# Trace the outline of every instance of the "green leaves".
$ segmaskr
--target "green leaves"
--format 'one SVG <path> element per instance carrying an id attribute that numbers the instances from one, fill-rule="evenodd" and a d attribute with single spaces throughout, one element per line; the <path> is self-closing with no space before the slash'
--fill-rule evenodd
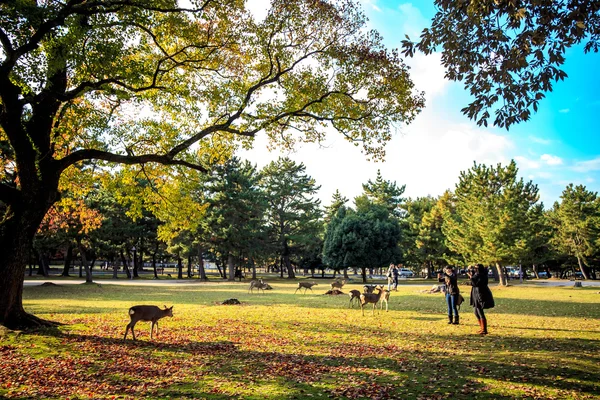
<path id="1" fill-rule="evenodd" d="M 427 54 L 440 50 L 443 54 L 442 61 L 449 79 L 463 82 L 475 99 L 461 111 L 479 125 L 487 126 L 493 112 L 495 112 L 494 125 L 507 128 L 514 124 L 529 120 L 532 108 L 536 112 L 541 94 L 552 90 L 553 82 L 566 79 L 566 73 L 559 68 L 565 61 L 564 53 L 570 47 L 585 41 L 584 52 L 598 51 L 599 38 L 596 33 L 600 26 L 600 6 L 595 2 L 551 2 L 542 6 L 538 1 L 504 2 L 493 0 L 471 1 L 435 0 L 437 12 L 433 19 L 431 28 L 423 30 L 418 42 L 413 42 L 408 38 L 402 41 L 403 54 L 412 57 L 417 50 Z"/>

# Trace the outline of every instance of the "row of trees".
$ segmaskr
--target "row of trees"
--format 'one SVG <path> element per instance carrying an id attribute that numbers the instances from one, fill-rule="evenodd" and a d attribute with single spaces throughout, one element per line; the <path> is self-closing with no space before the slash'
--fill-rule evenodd
<path id="1" fill-rule="evenodd" d="M 353 206 L 339 191 L 334 194 L 331 204 L 323 209 L 315 197 L 318 187 L 314 179 L 306 174 L 305 166 L 282 157 L 259 170 L 248 162 L 235 157 L 223 163 L 216 163 L 209 174 L 189 173 L 175 175 L 162 182 L 122 171 L 108 176 L 103 185 L 95 185 L 80 198 L 65 197 L 50 210 L 37 236 L 36 247 L 40 253 L 53 253 L 60 248 L 65 255 L 65 275 L 73 249 L 78 250 L 91 282 L 90 266 L 96 258 L 121 261 L 128 276 L 137 277 L 138 266 L 145 260 L 153 263 L 156 275 L 156 261 L 171 257 L 177 261 L 179 278 L 183 277 L 183 263 L 187 258 L 187 277 L 193 275 L 192 264 L 198 263 L 200 279 L 207 279 L 203 259 L 215 260 L 223 278 L 234 279 L 236 269 L 247 268 L 255 273 L 255 265 L 273 265 L 282 275 L 293 278 L 298 267 L 312 270 L 327 267 L 345 274 L 348 268 L 360 269 L 365 281 L 367 272 L 400 262 L 418 271 L 426 268 L 428 277 L 447 264 L 461 266 L 477 263 L 493 266 L 500 284 L 507 284 L 505 266 L 523 265 L 537 272 L 539 268 L 551 266 L 557 270 L 572 270 L 575 265 L 586 279 L 595 277 L 595 265 L 600 255 L 600 198 L 584 187 L 569 185 L 552 208 L 545 210 L 539 199 L 537 186 L 517 177 L 518 170 L 515 161 L 506 166 L 475 165 L 461 174 L 456 188 L 438 197 L 403 198 L 405 187 L 384 179 L 379 172 L 375 180 L 363 184 L 363 193 L 353 200 Z M 136 254 L 130 271 L 127 256 L 132 253 Z M 129 185 L 127 177 L 134 176 L 139 185 Z"/>
<path id="2" fill-rule="evenodd" d="M 517 167 L 514 161 L 507 166 L 489 166 L 475 164 L 470 170 L 462 172 L 455 190 L 446 192 L 438 198 L 401 199 L 404 188 L 383 179 L 378 175 L 377 180 L 363 185 L 365 194 L 356 198 L 354 208 L 347 208 L 336 193 L 333 204 L 337 210 L 326 230 L 323 253 L 325 263 L 335 268 L 362 267 L 365 278 L 365 269 L 400 261 L 419 269 L 426 267 L 430 278 L 433 270 L 449 264 L 463 267 L 475 263 L 481 263 L 495 267 L 495 275 L 502 285 L 507 285 L 506 265 L 530 265 L 536 274 L 539 268 L 551 266 L 563 273 L 578 267 L 584 279 L 595 278 L 595 267 L 600 259 L 600 198 L 582 186 L 567 185 L 559 201 L 546 211 L 539 199 L 537 186 L 517 177 Z"/>
<path id="3" fill-rule="evenodd" d="M 155 276 L 157 261 L 173 258 L 178 262 L 178 277 L 183 278 L 183 262 L 187 258 L 187 277 L 192 275 L 192 263 L 199 264 L 200 279 L 207 279 L 203 264 L 204 259 L 208 258 L 216 261 L 217 266 L 227 265 L 227 270 L 222 270 L 222 276 L 233 280 L 236 267 L 275 264 L 282 274 L 285 269 L 289 277 L 294 277 L 293 261 L 302 260 L 319 251 L 322 228 L 322 213 L 319 201 L 314 196 L 319 188 L 311 177 L 306 175 L 305 166 L 284 157 L 272 162 L 260 171 L 248 162 L 235 157 L 223 163 L 215 165 L 208 174 L 189 172 L 173 176 L 162 183 L 131 171 L 104 174 L 104 180 L 79 193 L 73 191 L 52 207 L 42 224 L 34 242 L 34 250 L 41 262 L 40 270 L 44 272 L 44 259 L 58 252 L 62 253 L 65 261 L 63 275 L 68 275 L 74 250 L 79 252 L 88 282 L 92 280 L 91 271 L 96 259 L 121 262 L 128 277 L 137 277 L 140 264 L 152 261 Z M 135 254 L 131 268 L 129 262 L 131 254 Z M 136 181 L 136 185 L 129 185 L 131 177 Z"/>

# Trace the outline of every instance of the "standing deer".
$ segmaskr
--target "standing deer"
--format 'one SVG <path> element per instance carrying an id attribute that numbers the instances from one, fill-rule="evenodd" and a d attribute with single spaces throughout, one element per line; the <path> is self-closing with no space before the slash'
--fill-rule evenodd
<path id="1" fill-rule="evenodd" d="M 130 323 L 127 325 L 124 340 L 126 339 L 127 334 L 130 328 L 134 340 L 136 340 L 135 335 L 134 328 L 137 322 L 142 321 L 151 321 L 151 328 L 150 337 L 152 340 L 153 336 L 154 327 L 156 324 L 156 331 L 158 336 L 158 320 L 164 317 L 173 317 L 173 305 L 169 309 L 165 304 L 164 309 L 160 309 L 159 307 L 151 305 L 137 305 L 139 306 L 134 306 L 129 309 Z"/>
<path id="2" fill-rule="evenodd" d="M 260 294 L 260 290 L 262 290 L 264 295 L 264 290 L 270 287 L 267 283 L 263 282 L 262 278 L 257 281 L 255 280 L 251 280 L 248 292 L 253 294 L 253 289 L 257 289 Z"/>
<path id="3" fill-rule="evenodd" d="M 307 289 L 310 289 L 312 293 L 312 287 L 318 285 L 317 283 L 311 282 L 298 282 L 298 287 L 295 292 L 294 294 L 296 294 L 296 292 L 302 288 L 304 288 L 304 294 L 305 294 Z"/>
<path id="4" fill-rule="evenodd" d="M 353 300 L 356 299 L 358 303 L 359 301 L 360 303 L 360 297 L 361 293 L 357 290 L 350 290 L 348 294 L 349 294 L 350 299 L 349 304 L 349 308 L 353 307 Z"/>
<path id="5" fill-rule="evenodd" d="M 390 290 L 384 289 L 380 301 L 380 310 L 382 310 L 383 306 L 384 301 L 386 305 L 386 313 L 388 310 L 388 302 L 390 295 Z"/>
<path id="6" fill-rule="evenodd" d="M 377 292 L 376 294 L 370 293 L 364 293 L 360 295 L 360 301 L 362 313 L 363 317 L 364 315 L 364 305 L 371 303 L 373 304 L 373 308 L 372 312 L 373 316 L 374 314 L 375 305 L 378 303 L 383 292 L 383 285 L 381 285 L 376 287 Z"/>
<path id="7" fill-rule="evenodd" d="M 332 292 L 336 288 L 341 290 L 341 288 L 345 285 L 346 281 L 345 279 L 341 281 L 341 282 L 336 280 L 330 284 Z"/>

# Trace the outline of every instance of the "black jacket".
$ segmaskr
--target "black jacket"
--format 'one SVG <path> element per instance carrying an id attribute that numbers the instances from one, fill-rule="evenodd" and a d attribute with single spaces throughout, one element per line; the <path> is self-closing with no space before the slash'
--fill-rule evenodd
<path id="1" fill-rule="evenodd" d="M 457 276 L 454 272 L 452 275 L 448 275 L 448 274 L 444 272 L 442 277 L 438 278 L 440 282 L 445 282 L 447 293 L 451 294 L 452 295 L 456 295 L 460 293 L 457 280 Z"/>
<path id="2" fill-rule="evenodd" d="M 474 307 L 486 309 L 495 307 L 495 303 L 493 298 L 492 293 L 488 286 L 488 280 L 487 269 L 484 269 L 484 273 L 481 274 L 477 273 L 473 274 L 471 278 L 471 284 L 472 286 L 470 300 L 470 305 Z"/>

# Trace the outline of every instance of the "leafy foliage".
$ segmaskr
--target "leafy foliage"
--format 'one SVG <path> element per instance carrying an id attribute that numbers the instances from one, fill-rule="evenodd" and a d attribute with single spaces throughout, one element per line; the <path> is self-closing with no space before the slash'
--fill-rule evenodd
<path id="1" fill-rule="evenodd" d="M 564 80 L 568 75 L 560 68 L 565 61 L 565 53 L 571 47 L 584 42 L 584 52 L 598 52 L 600 37 L 600 3 L 593 1 L 543 1 L 533 0 L 511 1 L 485 0 L 435 0 L 437 12 L 432 21 L 432 26 L 423 30 L 418 42 L 412 42 L 408 36 L 402 43 L 404 53 L 412 56 L 417 50 L 427 54 L 442 49 L 442 63 L 446 69 L 446 79 L 463 82 L 475 99 L 461 111 L 479 124 L 487 126 L 492 112 L 495 112 L 494 125 L 508 128 L 512 125 L 529 119 L 532 111 L 537 111 L 540 100 L 544 98 L 545 92 L 552 91 L 553 82 Z"/>
<path id="2" fill-rule="evenodd" d="M 532 222 L 542 217 L 543 206 L 537 203 L 539 198 L 537 186 L 529 182 L 525 183 L 522 179 L 517 180 L 517 164 L 513 161 L 507 166 L 503 168 L 500 164 L 496 167 L 475 164 L 469 171 L 462 172 L 452 200 L 452 210 L 445 208 L 443 231 L 447 238 L 448 248 L 464 257 L 465 264 L 482 263 L 488 265 L 497 265 L 502 284 L 507 284 L 501 265 L 505 263 L 517 263 L 531 248 L 532 230 L 536 226 Z"/>

